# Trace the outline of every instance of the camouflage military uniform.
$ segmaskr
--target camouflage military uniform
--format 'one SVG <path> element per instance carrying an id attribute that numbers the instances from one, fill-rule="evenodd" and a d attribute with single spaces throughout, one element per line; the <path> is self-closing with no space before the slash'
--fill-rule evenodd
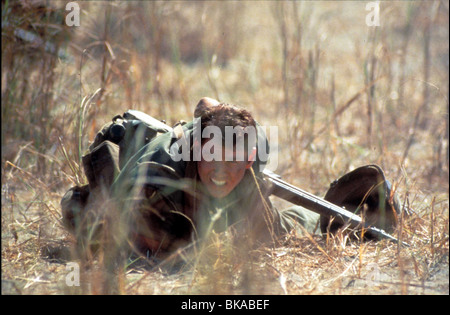
<path id="1" fill-rule="evenodd" d="M 225 231 L 230 227 L 238 233 L 247 235 L 249 241 L 258 243 L 275 240 L 278 236 L 287 233 L 300 224 L 311 232 L 316 228 L 319 216 L 300 207 L 293 207 L 284 211 L 279 211 L 273 207 L 269 199 L 269 188 L 260 176 L 258 162 L 252 170 L 247 170 L 243 179 L 227 197 L 220 199 L 211 198 L 206 192 L 197 174 L 197 161 L 176 161 L 172 158 L 170 150 L 172 144 L 178 139 L 172 131 L 146 139 L 141 148 L 134 148 L 135 155 L 125 161 L 119 151 L 127 147 L 123 142 L 113 143 L 108 135 L 112 124 L 107 124 L 99 133 L 84 160 L 86 173 L 91 187 L 86 186 L 73 188 L 63 197 L 62 204 L 64 221 L 71 232 L 86 233 L 84 226 L 89 222 L 96 222 L 92 209 L 96 213 L 110 210 L 99 204 L 108 199 L 108 204 L 117 207 L 125 216 L 128 227 L 128 236 L 141 252 L 153 252 L 170 251 L 196 238 L 202 238 L 212 231 L 217 233 Z M 182 126 L 185 137 L 192 137 L 193 121 Z M 96 229 L 101 229 L 103 225 L 97 224 Z M 95 171 L 89 171 L 93 163 Z M 90 155 L 98 153 L 96 159 Z M 95 199 L 98 205 L 92 207 Z M 300 233 L 304 230 L 298 229 Z"/>
<path id="2" fill-rule="evenodd" d="M 180 239 L 189 240 L 193 232 L 198 237 L 203 237 L 211 231 L 222 232 L 231 226 L 239 233 L 246 233 L 252 241 L 270 241 L 276 239 L 279 235 L 287 233 L 296 225 L 301 224 L 312 232 L 320 216 L 298 207 L 293 207 L 285 211 L 279 211 L 273 207 L 268 197 L 269 193 L 268 188 L 255 169 L 247 170 L 242 180 L 234 190 L 225 198 L 217 199 L 208 195 L 198 177 L 197 170 L 197 161 L 175 161 L 171 155 L 170 148 L 177 139 L 173 133 L 169 132 L 156 138 L 129 160 L 122 170 L 112 186 L 113 195 L 118 196 L 118 201 L 123 209 L 127 208 L 126 203 L 142 218 L 134 221 L 139 223 L 135 229 L 140 239 L 147 243 L 148 247 L 167 248 Z M 183 125 L 184 133 L 187 137 L 192 136 L 193 122 Z M 129 203 L 121 196 L 133 196 L 134 202 Z M 163 244 L 154 240 L 164 239 L 171 240 Z M 165 225 L 163 236 L 157 232 Z"/>
<path id="3" fill-rule="evenodd" d="M 260 163 L 255 162 L 232 192 L 224 198 L 216 199 L 209 195 L 199 178 L 195 160 L 175 160 L 171 148 L 181 135 L 155 123 L 150 127 L 130 118 L 126 129 L 121 130 L 120 117 L 115 117 L 114 121 L 108 124 L 100 131 L 83 162 L 89 185 L 71 188 L 62 199 L 63 222 L 70 231 L 78 236 L 79 240 L 90 243 L 98 241 L 105 224 L 111 225 L 111 219 L 120 227 L 108 236 L 113 238 L 120 234 L 132 247 L 144 253 L 170 252 L 196 239 L 207 237 L 212 232 L 235 231 L 237 235 L 245 235 L 249 243 L 274 242 L 281 235 L 288 233 L 294 229 L 300 233 L 307 231 L 313 234 L 319 225 L 319 215 L 297 206 L 281 211 L 275 209 L 269 199 L 270 189 L 259 173 Z M 381 169 L 373 164 L 354 170 L 333 183 L 324 199 L 357 212 L 364 208 L 377 226 L 380 222 L 390 228 L 395 226 L 396 212 L 400 212 L 398 203 Z M 322 233 L 335 232 L 338 227 L 331 224 L 328 218 L 321 217 L 320 228 Z M 194 123 L 190 122 L 182 126 L 182 136 L 192 139 Z M 108 221 L 103 219 L 105 214 L 117 214 Z M 264 136 L 258 129 L 258 137 Z"/>

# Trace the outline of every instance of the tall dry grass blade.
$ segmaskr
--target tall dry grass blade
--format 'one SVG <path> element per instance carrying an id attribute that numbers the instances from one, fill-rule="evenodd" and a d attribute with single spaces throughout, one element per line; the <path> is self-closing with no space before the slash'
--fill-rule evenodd
<path id="1" fill-rule="evenodd" d="M 352 104 L 360 98 L 363 93 L 364 93 L 374 85 L 378 81 L 382 79 L 382 77 L 379 77 L 366 86 L 362 89 L 356 93 L 348 100 L 336 110 L 332 116 L 315 134 L 311 136 L 311 139 L 301 148 L 305 149 L 309 147 L 315 139 L 323 133 L 330 128 L 330 122 L 334 121 L 348 109 L 349 109 Z"/>

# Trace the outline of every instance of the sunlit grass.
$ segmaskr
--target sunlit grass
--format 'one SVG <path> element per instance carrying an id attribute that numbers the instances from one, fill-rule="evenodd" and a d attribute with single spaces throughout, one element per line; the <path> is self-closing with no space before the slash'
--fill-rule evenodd
<path id="1" fill-rule="evenodd" d="M 208 96 L 247 107 L 262 125 L 279 127 L 279 162 L 276 171 L 286 180 L 320 196 L 324 195 L 330 182 L 356 167 L 373 163 L 380 165 L 396 188 L 402 204 L 413 211 L 412 216 L 401 220 L 399 236 L 412 247 L 400 248 L 390 242 L 368 243 L 353 242 L 341 234 L 326 238 L 287 235 L 278 248 L 258 248 L 243 252 L 228 235 L 216 235 L 198 251 L 178 254 L 167 265 L 180 260 L 191 266 L 168 274 L 167 268 L 149 268 L 127 261 L 128 267 L 118 284 L 119 292 L 129 294 L 216 293 L 334 294 L 449 293 L 439 277 L 448 276 L 448 4 L 436 1 L 381 2 L 381 27 L 371 28 L 364 23 L 366 12 L 363 4 L 355 2 L 195 2 L 81 2 L 81 27 L 69 28 L 64 26 L 64 3 L 50 1 L 53 11 L 45 12 L 36 7 L 22 10 L 18 2 L 2 2 L 2 274 L 2 293 L 104 293 L 103 253 L 93 259 L 82 272 L 81 288 L 68 288 L 65 284 L 65 262 L 77 259 L 73 238 L 62 228 L 59 202 L 65 191 L 73 185 L 87 183 L 81 164 L 81 157 L 103 124 L 130 108 L 139 109 L 171 125 L 180 119 L 189 120 L 200 97 Z M 18 29 L 34 32 L 60 49 L 59 56 L 18 37 Z M 376 263 L 382 275 L 380 282 L 368 287 L 366 280 L 372 263 Z"/>

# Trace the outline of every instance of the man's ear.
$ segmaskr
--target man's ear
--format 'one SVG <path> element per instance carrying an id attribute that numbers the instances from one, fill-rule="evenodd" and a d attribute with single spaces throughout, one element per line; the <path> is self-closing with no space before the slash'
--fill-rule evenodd
<path id="1" fill-rule="evenodd" d="M 253 164 L 256 159 L 256 154 L 257 150 L 256 147 L 253 147 L 252 151 L 248 158 L 248 163 L 247 161 L 246 169 L 247 169 L 251 168 Z"/>
<path id="2" fill-rule="evenodd" d="M 196 152 L 201 152 L 201 144 L 198 140 L 198 139 L 195 138 L 193 142 L 193 151 Z"/>

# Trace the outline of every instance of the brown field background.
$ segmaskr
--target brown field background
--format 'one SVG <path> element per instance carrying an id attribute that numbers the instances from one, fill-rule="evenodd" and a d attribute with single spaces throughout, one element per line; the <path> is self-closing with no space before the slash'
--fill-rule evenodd
<path id="1" fill-rule="evenodd" d="M 448 149 L 449 127 L 449 1 L 380 1 L 380 26 L 366 26 L 366 1 L 160 1 L 124 2 L 76 1 L 81 8 L 80 27 L 65 25 L 66 2 L 58 1 L 2 1 L 2 288 L 2 294 L 103 294 L 101 267 L 95 264 L 81 271 L 81 287 L 66 286 L 67 263 L 76 260 L 70 254 L 74 239 L 62 228 L 59 202 L 65 191 L 73 185 L 87 183 L 80 165 L 81 157 L 102 125 L 130 108 L 141 110 L 171 125 L 181 119 L 190 120 L 199 98 L 207 96 L 248 108 L 262 126 L 278 126 L 278 164 L 275 170 L 286 180 L 322 197 L 331 182 L 345 173 L 364 164 L 378 164 L 384 169 L 404 207 L 411 210 L 412 215 L 402 220 L 398 235 L 412 246 L 404 249 L 386 241 L 365 243 L 351 242 L 343 235 L 328 239 L 288 235 L 279 249 L 262 248 L 247 256 L 236 255 L 233 249 L 219 241 L 204 262 L 187 271 L 166 274 L 163 270 L 129 269 L 120 284 L 121 292 L 127 294 L 167 294 L 190 293 L 223 294 L 448 294 L 449 153 Z M 375 281 L 370 277 L 374 269 L 378 275 Z"/>

